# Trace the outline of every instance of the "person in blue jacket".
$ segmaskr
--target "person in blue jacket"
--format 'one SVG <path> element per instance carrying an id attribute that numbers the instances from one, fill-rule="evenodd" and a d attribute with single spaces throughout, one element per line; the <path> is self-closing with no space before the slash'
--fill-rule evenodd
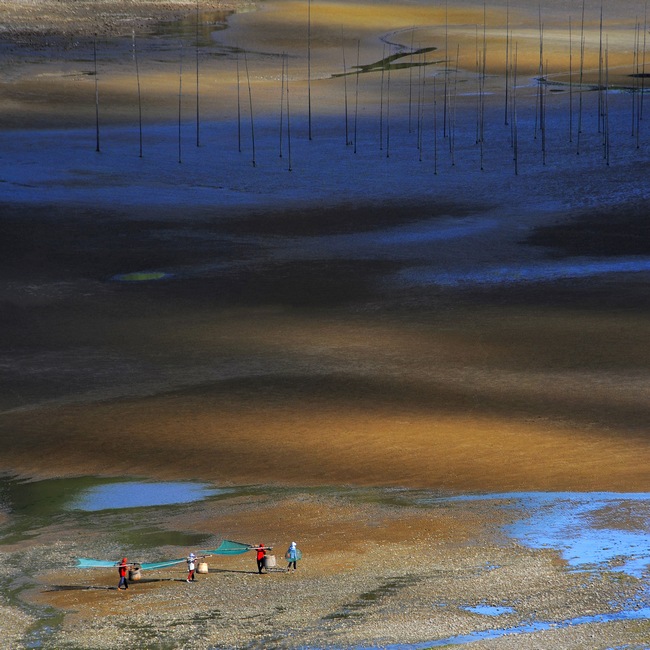
<path id="1" fill-rule="evenodd" d="M 297 562 L 299 558 L 299 552 L 297 548 L 296 542 L 291 542 L 291 544 L 286 552 L 285 556 L 288 561 L 287 571 L 291 570 L 295 571 L 297 567 Z"/>

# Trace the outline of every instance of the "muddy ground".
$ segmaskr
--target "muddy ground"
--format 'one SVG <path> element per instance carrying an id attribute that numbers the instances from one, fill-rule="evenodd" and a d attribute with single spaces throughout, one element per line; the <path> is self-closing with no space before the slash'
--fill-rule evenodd
<path id="1" fill-rule="evenodd" d="M 526 621 L 552 621 L 553 627 L 473 642 L 476 648 L 577 648 L 644 647 L 650 637 L 647 618 L 561 625 L 562 621 L 647 605 L 645 581 L 613 570 L 570 571 L 557 549 L 533 550 L 503 535 L 510 516 L 497 504 L 439 504 L 424 508 L 386 496 L 386 488 L 440 495 L 517 491 L 642 493 L 649 491 L 648 312 L 647 271 L 570 277 L 535 282 L 405 286 L 392 281 L 416 262 L 453 270 L 484 267 L 486 260 L 504 263 L 645 259 L 650 249 L 644 151 L 612 168 L 575 165 L 569 156 L 519 182 L 510 174 L 469 182 L 458 175 L 419 194 L 372 196 L 381 182 L 368 173 L 366 198 L 348 192 L 344 172 L 336 171 L 338 182 L 313 186 L 314 204 L 305 205 L 273 184 L 274 195 L 256 195 L 266 181 L 241 181 L 255 205 L 239 207 L 178 197 L 172 206 L 156 203 L 157 179 L 149 167 L 150 201 L 134 201 L 118 164 L 100 169 L 56 161 L 52 170 L 75 168 L 76 184 L 55 180 L 12 179 L 12 170 L 44 143 L 36 131 L 13 161 L 3 158 L 5 188 L 27 185 L 27 197 L 2 202 L 0 223 L 2 359 L 0 378 L 2 470 L 26 478 L 89 476 L 200 480 L 226 487 L 254 487 L 250 493 L 190 506 L 35 519 L 14 535 L 20 513 L 4 506 L 3 591 L 4 634 L 17 649 L 34 640 L 52 648 L 171 647 L 352 647 L 435 641 L 492 628 L 516 629 Z M 78 101 L 89 88 L 88 51 L 82 65 L 70 61 L 71 38 L 115 38 L 111 57 L 129 51 L 131 30 L 185 16 L 190 25 L 196 4 L 107 3 L 100 13 L 96 3 L 4 4 L 4 112 L 7 130 L 70 127 L 80 113 L 91 126 L 93 113 Z M 224 537 L 272 544 L 281 551 L 295 538 L 306 555 L 297 572 L 257 576 L 250 555 L 216 560 L 196 585 L 184 583 L 183 569 L 171 569 L 118 594 L 114 571 L 83 572 L 70 568 L 77 556 L 119 558 L 125 553 L 167 558 Z M 497 229 L 383 255 L 340 253 L 351 235 L 369 247 L 364 237 L 420 223 L 500 218 Z M 114 124 L 123 125 L 132 107 L 132 82 L 119 63 L 110 82 Z M 177 62 L 150 77 L 166 103 L 152 110 L 152 123 L 169 124 Z M 648 526 L 643 510 L 625 519 L 606 511 L 600 524 L 624 531 Z M 121 281 L 124 272 L 169 268 L 175 272 L 154 282 Z M 480 604 L 514 608 L 496 620 L 463 609 Z M 175 543 L 124 535 L 130 529 L 168 532 Z M 73 76 L 43 77 L 44 54 Z M 355 20 L 371 19 L 381 26 L 381 14 L 364 4 Z M 96 201 L 79 200 L 78 187 L 96 188 Z M 182 189 L 189 178 L 176 166 L 169 174 Z M 217 73 L 233 98 L 232 70 Z M 215 4 L 201 8 L 228 12 L 234 5 Z M 299 206 L 288 210 L 282 190 Z M 164 51 L 157 37 L 149 54 Z M 320 175 L 335 177 L 333 164 Z M 30 51 L 34 61 L 15 56 Z"/>

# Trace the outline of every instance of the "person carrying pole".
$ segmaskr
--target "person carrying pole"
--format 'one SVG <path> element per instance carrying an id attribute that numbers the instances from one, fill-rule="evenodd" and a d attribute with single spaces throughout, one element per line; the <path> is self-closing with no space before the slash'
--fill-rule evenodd
<path id="1" fill-rule="evenodd" d="M 191 554 L 187 558 L 188 572 L 187 583 L 195 581 L 196 557 L 194 553 L 189 553 Z"/>
<path id="2" fill-rule="evenodd" d="M 128 560 L 125 556 L 121 561 L 117 563 L 119 579 L 118 590 L 124 590 L 128 589 L 127 573 L 129 565 Z"/>

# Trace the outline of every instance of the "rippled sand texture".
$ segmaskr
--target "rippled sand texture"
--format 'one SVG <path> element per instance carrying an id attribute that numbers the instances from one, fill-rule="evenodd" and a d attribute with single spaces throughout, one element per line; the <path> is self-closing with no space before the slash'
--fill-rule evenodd
<path id="1" fill-rule="evenodd" d="M 185 167 L 153 156 L 112 160 L 108 151 L 86 166 L 71 143 L 69 166 L 49 167 L 37 179 L 38 159 L 9 189 L 21 200 L 5 208 L 4 247 L 3 469 L 31 474 L 130 474 L 240 482 L 345 483 L 439 487 L 458 490 L 575 489 L 647 490 L 648 486 L 648 305 L 643 272 L 550 277 L 540 282 L 450 283 L 435 280 L 448 272 L 489 274 L 513 262 L 525 273 L 527 261 L 579 260 L 647 255 L 647 239 L 629 214 L 645 214 L 647 192 L 639 182 L 647 169 L 647 155 L 634 152 L 611 172 L 593 162 L 574 170 L 574 147 L 520 181 L 513 175 L 509 145 L 497 150 L 491 175 L 459 174 L 434 186 L 432 173 L 417 186 L 404 166 L 384 176 L 373 173 L 383 155 L 347 177 L 335 157 L 304 164 L 292 177 L 254 170 L 234 158 Z M 360 60 L 367 64 L 382 58 L 393 44 L 443 47 L 448 22 L 449 50 L 462 53 L 468 98 L 458 103 L 459 116 L 475 111 L 473 63 L 485 16 L 490 87 L 503 88 L 504 30 L 508 20 L 519 48 L 519 74 L 534 74 L 539 56 L 538 8 L 495 9 L 383 4 L 313 4 L 312 11 L 313 102 L 320 124 L 341 111 L 343 78 L 329 79 L 342 71 L 343 44 L 352 66 L 359 38 Z M 234 120 L 237 70 L 249 64 L 258 120 L 277 120 L 282 52 L 288 52 L 295 114 L 304 143 L 306 106 L 305 3 L 272 2 L 253 12 L 229 17 L 229 28 L 214 35 L 216 51 L 202 50 L 204 119 L 226 112 Z M 83 112 L 85 128 L 93 126 L 88 40 L 82 61 L 64 54 L 52 63 L 37 60 L 38 89 L 53 100 L 44 106 L 26 62 L 7 83 L 8 95 L 39 123 L 68 124 Z M 173 124 L 178 97 L 178 53 L 169 40 L 139 39 L 148 120 Z M 130 38 L 102 43 L 102 120 L 122 124 L 133 119 L 134 79 Z M 636 22 L 626 3 L 607 22 L 609 64 L 629 63 Z M 542 11 L 551 69 L 567 71 L 567 15 L 548 6 Z M 588 7 L 586 67 L 597 67 L 599 11 Z M 381 77 L 377 73 L 363 88 L 364 111 L 377 110 Z M 393 87 L 395 115 L 406 116 L 407 69 Z M 192 47 L 186 51 L 186 120 L 192 106 Z M 172 200 L 157 209 L 158 181 L 169 173 Z M 453 221 L 467 229 L 449 242 L 437 235 Z M 607 201 L 597 225 L 583 225 L 594 204 Z M 270 151 L 277 135 L 260 128 L 258 146 Z M 531 108 L 536 92 L 529 82 L 520 109 Z M 220 148 L 207 140 L 199 154 L 216 156 Z M 255 210 L 232 210 L 232 201 L 255 203 Z M 576 233 L 561 229 L 574 216 L 580 217 Z M 420 267 L 428 281 L 408 283 Z M 623 180 L 633 192 L 617 194 Z M 580 20 L 577 6 L 573 24 L 576 36 Z M 244 44 L 250 61 L 236 52 Z"/>

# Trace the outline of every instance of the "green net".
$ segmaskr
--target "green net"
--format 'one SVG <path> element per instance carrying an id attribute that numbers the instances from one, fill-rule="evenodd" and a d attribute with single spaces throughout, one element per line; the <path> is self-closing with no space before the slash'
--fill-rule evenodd
<path id="1" fill-rule="evenodd" d="M 160 569 L 169 567 L 186 561 L 186 558 L 182 558 L 178 559 L 158 562 L 142 563 L 139 565 L 141 569 L 145 570 Z"/>
<path id="2" fill-rule="evenodd" d="M 203 553 L 213 555 L 240 555 L 252 549 L 251 545 L 228 540 L 223 540 L 219 546 L 216 549 L 201 551 Z"/>
<path id="3" fill-rule="evenodd" d="M 81 568 L 113 568 L 117 567 L 120 563 L 120 561 L 110 560 L 109 561 L 103 560 L 97 560 L 89 558 L 78 558 L 76 567 Z"/>
<path id="4" fill-rule="evenodd" d="M 114 561 L 98 560 L 87 558 L 77 558 L 77 568 L 115 568 L 121 563 L 118 561 Z M 128 562 L 129 567 L 139 566 L 142 570 L 149 570 L 166 568 L 184 562 L 186 558 L 177 559 L 157 562 L 142 563 Z"/>

